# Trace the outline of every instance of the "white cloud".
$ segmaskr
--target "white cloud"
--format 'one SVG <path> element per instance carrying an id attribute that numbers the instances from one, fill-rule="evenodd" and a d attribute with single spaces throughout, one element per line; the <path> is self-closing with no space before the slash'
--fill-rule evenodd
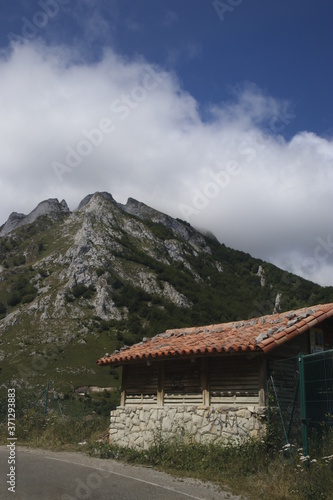
<path id="1" fill-rule="evenodd" d="M 232 100 L 212 105 L 206 113 L 211 119 L 203 121 L 196 100 L 181 87 L 176 76 L 139 59 L 131 60 L 120 57 L 111 50 L 106 50 L 102 60 L 94 64 L 84 62 L 82 54 L 66 47 L 50 48 L 36 42 L 22 46 L 0 60 L 0 90 L 2 109 L 0 125 L 1 223 L 5 222 L 11 211 L 28 213 L 43 199 L 50 197 L 64 198 L 73 209 L 86 194 L 99 190 L 109 190 L 120 203 L 131 196 L 174 216 L 188 219 L 194 225 L 212 230 L 222 243 L 245 251 L 324 284 L 333 284 L 333 252 L 329 245 L 332 232 L 333 141 L 308 132 L 301 132 L 287 142 L 281 134 L 295 116 L 289 103 L 275 100 L 250 83 L 233 90 Z M 318 250 L 318 237 L 327 242 L 326 253 Z M 62 164 L 66 172 L 53 168 Z"/>

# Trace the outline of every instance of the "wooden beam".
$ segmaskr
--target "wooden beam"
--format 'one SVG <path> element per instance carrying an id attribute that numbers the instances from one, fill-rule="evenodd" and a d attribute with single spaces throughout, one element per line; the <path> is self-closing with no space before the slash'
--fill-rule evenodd
<path id="1" fill-rule="evenodd" d="M 158 375 L 158 379 L 157 398 L 157 406 L 162 407 L 164 406 L 164 362 L 160 362 Z"/>

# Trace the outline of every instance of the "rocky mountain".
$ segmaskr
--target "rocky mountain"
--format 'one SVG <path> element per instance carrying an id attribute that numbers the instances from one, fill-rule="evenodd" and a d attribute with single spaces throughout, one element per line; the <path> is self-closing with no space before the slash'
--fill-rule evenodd
<path id="1" fill-rule="evenodd" d="M 173 327 L 194 326 L 242 319 L 317 303 L 333 301 L 333 287 L 324 288 L 291 274 L 242 252 L 233 250 L 220 243 L 211 235 L 204 235 L 182 220 L 173 218 L 131 198 L 124 205 L 117 203 L 110 193 L 95 193 L 85 197 L 77 209 L 71 212 L 65 202 L 52 199 L 43 202 L 27 216 L 13 213 L 0 230 L 0 343 L 1 381 L 29 388 L 43 385 L 47 379 L 60 390 L 79 385 L 96 385 L 109 386 L 117 383 L 118 373 L 114 369 L 111 375 L 94 364 L 100 356 L 124 345 L 128 345 Z"/>
<path id="2" fill-rule="evenodd" d="M 13 212 L 9 217 L 7 221 L 0 229 L 0 237 L 8 234 L 13 231 L 19 227 L 33 223 L 37 218 L 43 215 L 48 215 L 51 219 L 54 218 L 55 214 L 62 213 L 69 213 L 69 209 L 64 199 L 61 203 L 56 199 L 49 199 L 38 204 L 38 205 L 30 214 L 26 215 L 19 213 Z"/>

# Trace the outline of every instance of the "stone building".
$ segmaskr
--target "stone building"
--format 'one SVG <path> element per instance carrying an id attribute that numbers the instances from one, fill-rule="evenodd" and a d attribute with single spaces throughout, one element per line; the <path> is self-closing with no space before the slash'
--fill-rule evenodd
<path id="1" fill-rule="evenodd" d="M 243 440 L 250 436 L 261 436 L 265 432 L 266 424 L 267 389 L 267 372 L 276 360 L 291 358 L 301 353 L 305 354 L 333 348 L 333 304 L 325 304 L 241 321 L 198 327 L 169 330 L 132 346 L 117 351 L 98 360 L 99 365 L 122 366 L 122 389 L 120 406 L 111 412 L 110 442 L 123 446 L 146 448 L 161 434 L 165 439 L 179 434 L 203 443 L 231 440 Z"/>

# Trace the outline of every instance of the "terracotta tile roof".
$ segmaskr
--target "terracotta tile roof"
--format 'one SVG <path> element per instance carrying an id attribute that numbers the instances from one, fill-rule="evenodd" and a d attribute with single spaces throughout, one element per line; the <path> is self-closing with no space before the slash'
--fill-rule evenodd
<path id="1" fill-rule="evenodd" d="M 100 365 L 120 365 L 132 362 L 146 360 L 209 354 L 254 351 L 266 353 L 317 325 L 333 315 L 333 303 L 320 305 L 302 308 L 298 310 L 259 317 L 248 320 L 197 327 L 185 328 L 168 330 L 152 338 L 144 338 L 143 341 L 130 347 L 125 347 L 111 355 L 107 354 L 96 362 Z"/>

